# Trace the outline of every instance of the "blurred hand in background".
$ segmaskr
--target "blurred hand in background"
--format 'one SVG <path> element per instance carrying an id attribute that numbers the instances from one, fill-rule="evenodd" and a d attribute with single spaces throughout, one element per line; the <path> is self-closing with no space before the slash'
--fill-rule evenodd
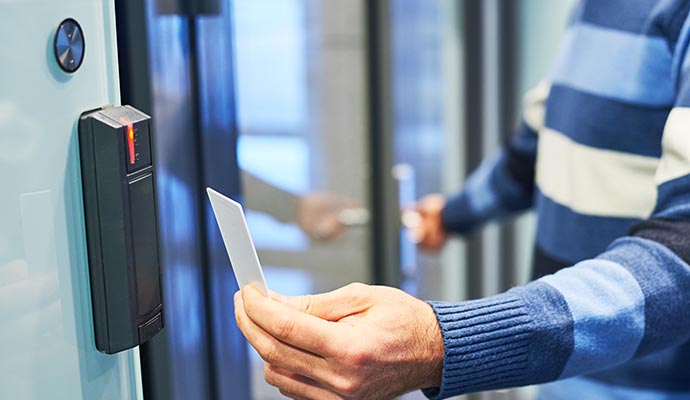
<path id="1" fill-rule="evenodd" d="M 336 239 L 349 227 L 366 225 L 369 221 L 369 213 L 360 201 L 350 197 L 333 193 L 316 191 L 297 194 L 275 185 L 245 170 L 242 170 L 242 178 L 245 204 L 250 209 L 264 213 L 283 223 L 297 223 L 300 228 L 311 240 L 320 241 L 328 241 Z"/>
<path id="2" fill-rule="evenodd" d="M 413 210 L 408 210 L 403 213 L 403 223 L 407 228 L 409 237 L 424 251 L 429 252 L 437 252 L 441 250 L 446 243 L 448 235 L 443 226 L 442 215 L 446 202 L 445 196 L 438 194 L 431 194 L 420 199 L 415 205 Z"/>
<path id="3" fill-rule="evenodd" d="M 296 221 L 302 230 L 313 240 L 333 240 L 340 236 L 347 227 L 363 225 L 369 222 L 369 212 L 362 207 L 360 203 L 353 199 L 323 192 L 313 192 L 299 196 L 296 213 Z"/>

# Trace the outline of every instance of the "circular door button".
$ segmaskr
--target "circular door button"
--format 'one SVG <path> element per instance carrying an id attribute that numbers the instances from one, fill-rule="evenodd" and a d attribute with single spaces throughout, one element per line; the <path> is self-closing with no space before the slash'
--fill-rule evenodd
<path id="1" fill-rule="evenodd" d="M 81 65 L 84 57 L 85 49 L 85 43 L 82 30 L 76 20 L 69 18 L 61 22 L 56 32 L 54 42 L 54 51 L 57 62 L 63 71 L 70 73 L 75 72 Z"/>

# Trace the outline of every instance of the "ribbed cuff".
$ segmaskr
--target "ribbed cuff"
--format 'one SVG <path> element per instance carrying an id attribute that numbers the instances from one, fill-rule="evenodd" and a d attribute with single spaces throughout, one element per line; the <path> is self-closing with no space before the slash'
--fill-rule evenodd
<path id="1" fill-rule="evenodd" d="M 423 391 L 428 398 L 435 400 L 466 393 L 521 385 L 528 370 L 529 332 L 531 319 L 523 300 L 510 292 L 488 298 L 459 303 L 429 302 L 436 314 L 441 328 L 445 348 L 442 383 L 440 388 L 427 389 Z"/>

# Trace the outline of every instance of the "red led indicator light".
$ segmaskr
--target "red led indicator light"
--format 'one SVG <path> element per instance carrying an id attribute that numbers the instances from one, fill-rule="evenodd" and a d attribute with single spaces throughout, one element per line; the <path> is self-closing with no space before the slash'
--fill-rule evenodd
<path id="1" fill-rule="evenodd" d="M 129 158 L 129 163 L 132 165 L 136 163 L 135 142 L 135 138 L 133 124 L 132 122 L 123 117 L 121 117 L 119 121 L 127 126 L 127 138 Z"/>

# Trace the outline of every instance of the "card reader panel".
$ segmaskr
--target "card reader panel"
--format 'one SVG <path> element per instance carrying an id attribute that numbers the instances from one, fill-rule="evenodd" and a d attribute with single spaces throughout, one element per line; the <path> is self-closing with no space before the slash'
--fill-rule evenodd
<path id="1" fill-rule="evenodd" d="M 164 323 L 158 243 L 158 227 L 155 194 L 155 181 L 150 130 L 150 117 L 130 106 L 104 108 L 84 113 L 79 121 L 79 142 L 81 162 L 83 195 L 95 338 L 97 350 L 110 354 L 131 348 L 145 342 L 163 329 Z"/>

